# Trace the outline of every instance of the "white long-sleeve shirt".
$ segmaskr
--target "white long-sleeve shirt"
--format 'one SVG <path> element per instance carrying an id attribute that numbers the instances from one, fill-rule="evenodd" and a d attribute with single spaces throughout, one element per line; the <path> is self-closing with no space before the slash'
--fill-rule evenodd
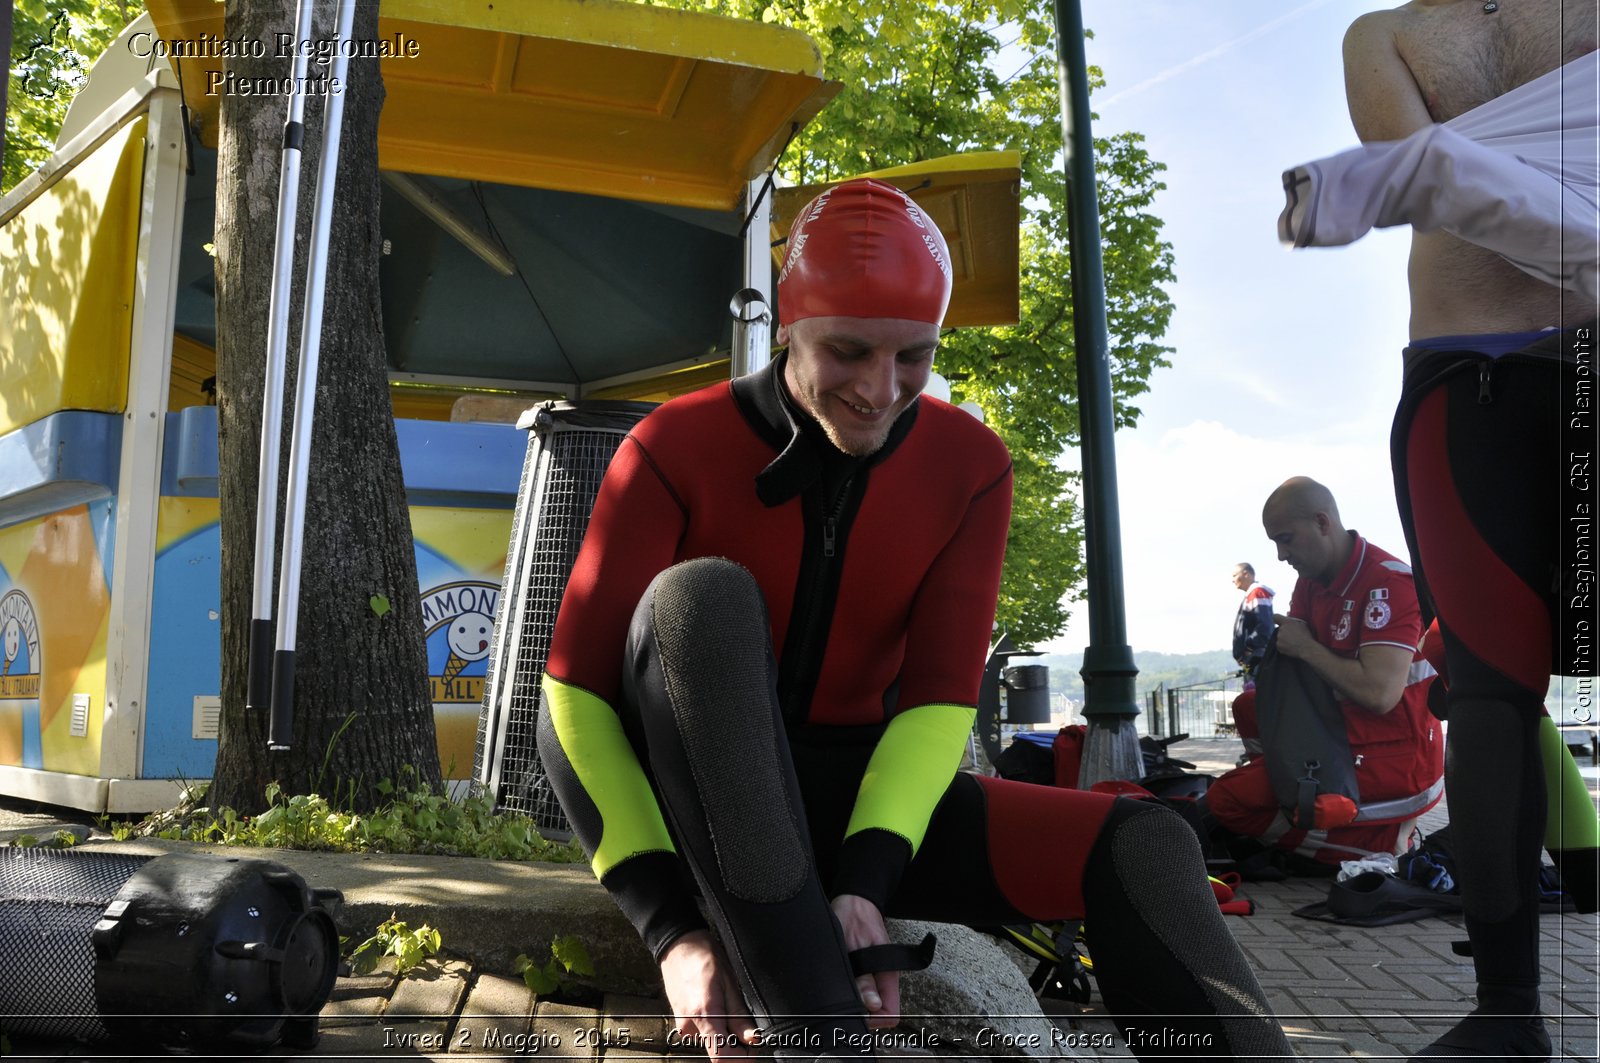
<path id="1" fill-rule="evenodd" d="M 1495 252 L 1532 276 L 1596 300 L 1600 296 L 1600 53 L 1590 53 L 1442 124 L 1429 126 L 1402 140 L 1368 144 L 1288 170 L 1282 176 L 1288 203 L 1279 218 L 1279 237 L 1295 247 L 1348 245 L 1373 228 L 1409 224 L 1419 231 L 1441 230 Z"/>

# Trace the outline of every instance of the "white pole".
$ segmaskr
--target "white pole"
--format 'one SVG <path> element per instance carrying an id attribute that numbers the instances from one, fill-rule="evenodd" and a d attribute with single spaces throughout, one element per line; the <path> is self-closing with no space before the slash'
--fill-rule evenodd
<path id="1" fill-rule="evenodd" d="M 305 311 L 303 317 L 294 420 L 291 435 L 290 473 L 285 504 L 282 565 L 277 608 L 278 624 L 272 676 L 269 750 L 288 750 L 291 736 L 295 645 L 303 539 L 306 483 L 308 477 L 326 276 L 327 257 L 341 133 L 343 104 L 348 63 L 347 42 L 351 39 L 355 0 L 340 0 L 337 41 L 324 117 L 323 141 L 312 220 L 312 243 L 308 252 Z"/>
<path id="2" fill-rule="evenodd" d="M 745 287 L 733 297 L 730 307 L 734 320 L 731 349 L 731 376 L 736 377 L 759 371 L 771 361 L 772 314 L 771 309 L 771 197 L 765 194 L 765 179 L 758 178 L 747 183 L 744 200 L 750 205 L 745 226 L 743 264 Z"/>
<path id="3" fill-rule="evenodd" d="M 302 156 L 304 93 L 300 91 L 309 65 L 309 50 L 297 46 L 293 61 L 288 116 L 284 128 L 265 372 L 256 518 L 253 589 L 246 707 L 253 712 L 268 707 L 273 637 L 274 544 L 276 532 L 281 425 L 300 166 Z M 296 16 L 296 42 L 309 39 L 312 31 L 313 0 L 299 0 Z"/>

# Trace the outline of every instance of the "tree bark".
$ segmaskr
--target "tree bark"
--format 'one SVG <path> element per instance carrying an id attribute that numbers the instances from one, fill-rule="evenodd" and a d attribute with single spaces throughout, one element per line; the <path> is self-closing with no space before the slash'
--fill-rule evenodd
<path id="1" fill-rule="evenodd" d="M 341 806 L 371 809 L 381 780 L 439 785 L 440 779 L 414 550 L 390 402 L 378 286 L 380 244 L 377 124 L 384 93 L 377 60 L 350 59 L 329 253 L 306 514 L 297 637 L 292 750 L 268 753 L 266 708 L 245 712 L 259 455 L 277 196 L 286 96 L 225 94 L 220 113 L 215 243 L 222 566 L 222 713 L 218 756 L 208 804 L 252 813 L 264 808 L 266 784 L 276 780 L 288 793 L 319 792 Z M 289 434 L 309 232 L 326 97 L 312 94 L 307 100 L 289 349 L 279 498 L 289 471 Z M 267 58 L 228 60 L 227 67 L 242 78 L 290 76 L 290 60 L 275 58 L 277 34 L 294 32 L 291 0 L 228 0 L 225 16 L 226 38 L 265 41 Z M 358 2 L 354 40 L 377 37 L 378 2 Z M 318 4 L 315 38 L 334 37 L 334 4 Z M 281 528 L 274 549 L 274 571 L 281 574 Z"/>

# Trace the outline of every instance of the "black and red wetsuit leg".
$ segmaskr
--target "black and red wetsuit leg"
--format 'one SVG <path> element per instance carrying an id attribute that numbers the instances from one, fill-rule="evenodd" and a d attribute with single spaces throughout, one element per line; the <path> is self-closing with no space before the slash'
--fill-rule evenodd
<path id="1" fill-rule="evenodd" d="M 1121 1023 L 1129 1048 L 1140 1058 L 1177 1054 L 1253 1060 L 1293 1054 L 1266 1004 L 1265 997 L 1217 907 L 1194 831 L 1174 812 L 1158 804 L 1097 793 L 1017 782 L 959 773 L 937 806 L 923 842 L 885 910 L 892 917 L 985 926 L 1082 919 L 1102 998 Z M 823 881 L 832 876 L 834 852 L 848 820 L 855 789 L 871 753 L 870 744 L 830 741 L 813 731 L 795 741 L 793 749 Z"/>
<path id="2" fill-rule="evenodd" d="M 1146 801 L 969 775 L 958 775 L 938 808 L 925 840 L 889 907 L 892 915 L 981 925 L 1082 918 L 1100 994 L 1121 1025 L 1130 1050 L 1140 1059 L 1180 1055 L 1259 1059 L 1293 1055 L 1255 977 L 1216 905 L 1195 833 L 1175 811 Z"/>
<path id="3" fill-rule="evenodd" d="M 1395 428 L 1396 471 L 1407 535 L 1443 636 L 1449 680 L 1446 784 L 1454 847 L 1478 985 L 1478 1009 L 1467 1020 L 1423 1051 L 1423 1057 L 1481 1054 L 1536 1054 L 1549 1049 L 1539 1013 L 1538 916 L 1537 882 L 1547 806 L 1537 728 L 1551 671 L 1561 482 L 1559 463 L 1559 367 L 1555 362 L 1465 359 L 1405 402 Z"/>

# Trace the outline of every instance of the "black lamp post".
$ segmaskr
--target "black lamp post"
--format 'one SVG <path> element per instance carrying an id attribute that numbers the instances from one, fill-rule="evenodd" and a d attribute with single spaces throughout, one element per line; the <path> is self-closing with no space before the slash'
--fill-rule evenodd
<path id="1" fill-rule="evenodd" d="M 1082 448 L 1090 646 L 1086 648 L 1081 672 L 1085 683 L 1084 715 L 1088 723 L 1079 786 L 1086 788 L 1103 779 L 1138 779 L 1143 771 L 1134 719 L 1138 712 L 1134 682 L 1137 672 L 1126 633 L 1104 280 L 1081 0 L 1056 0 L 1059 80 L 1063 103 L 1063 134 L 1068 194 L 1069 247 Z"/>

